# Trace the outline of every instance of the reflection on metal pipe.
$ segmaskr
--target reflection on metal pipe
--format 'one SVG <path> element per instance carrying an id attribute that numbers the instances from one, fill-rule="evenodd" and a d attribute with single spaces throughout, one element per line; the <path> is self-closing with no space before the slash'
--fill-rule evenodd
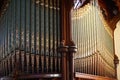
<path id="1" fill-rule="evenodd" d="M 0 55 L 3 55 L 1 56 L 0 57 L 0 74 L 5 74 L 2 76 L 9 75 L 13 75 L 13 74 L 15 70 L 19 72 L 19 74 L 42 73 L 53 73 L 60 72 L 61 70 L 61 55 L 58 51 L 57 53 L 57 49 L 60 44 L 60 0 L 21 0 L 15 1 L 17 0 L 11 0 L 5 14 L 2 16 L 0 24 L 0 38 L 1 36 L 0 43 Z"/>
<path id="2" fill-rule="evenodd" d="M 72 35 L 73 39 L 77 45 L 78 49 L 78 51 L 75 55 L 74 57 L 75 63 L 75 71 L 78 72 L 90 74 L 104 76 L 113 77 L 111 78 L 115 77 L 115 69 L 113 59 L 114 59 L 113 44 L 113 39 L 109 34 L 104 25 L 104 23 L 100 14 L 100 8 L 99 10 L 98 4 L 96 0 L 92 0 L 91 2 L 80 8 L 72 10 Z"/>

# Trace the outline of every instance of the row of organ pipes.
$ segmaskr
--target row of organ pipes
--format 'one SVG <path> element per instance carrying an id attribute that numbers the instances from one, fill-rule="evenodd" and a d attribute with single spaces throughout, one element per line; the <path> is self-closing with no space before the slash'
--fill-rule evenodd
<path id="1" fill-rule="evenodd" d="M 75 43 L 76 44 L 78 49 L 77 53 L 75 53 L 74 58 L 74 62 L 75 72 L 77 72 L 89 74 L 102 76 L 114 78 L 115 76 L 114 56 L 113 42 L 113 38 L 110 34 L 106 29 L 106 27 L 102 19 L 103 19 L 100 13 L 100 9 L 98 5 L 97 0 L 91 0 L 90 3 L 89 3 L 84 6 L 80 8 L 76 8 L 72 9 L 71 13 L 72 15 L 72 38 Z"/>
<path id="2" fill-rule="evenodd" d="M 60 0 L 10 0 L 6 9 L 0 20 L 0 66 L 0 75 L 5 76 L 12 76 L 13 74 L 17 74 L 14 72 L 18 71 L 19 75 L 22 74 L 41 73 L 60 73 L 61 71 L 61 55 L 58 51 L 57 53 L 57 48 L 60 43 Z"/>
<path id="3" fill-rule="evenodd" d="M 0 71 L 0 75 L 5 76 L 11 76 L 16 73 L 14 72 L 19 70 L 19 74 L 43 73 L 60 73 L 62 68 L 61 67 L 61 55 L 57 50 L 57 49 L 60 44 L 60 36 L 61 38 L 60 30 L 61 32 L 60 23 L 60 1 L 62 0 L 10 0 L 9 4 L 5 12 L 2 16 L 0 20 Z M 114 78 L 115 76 L 114 61 L 113 63 L 114 56 L 113 43 L 113 39 L 107 31 L 102 21 L 100 14 L 100 10 L 98 5 L 97 0 L 92 0 L 87 4 L 81 8 L 72 10 L 72 36 L 73 40 L 77 46 L 78 50 L 76 54 L 75 52 L 74 59 L 74 66 L 75 72 L 104 76 L 106 76 Z"/>

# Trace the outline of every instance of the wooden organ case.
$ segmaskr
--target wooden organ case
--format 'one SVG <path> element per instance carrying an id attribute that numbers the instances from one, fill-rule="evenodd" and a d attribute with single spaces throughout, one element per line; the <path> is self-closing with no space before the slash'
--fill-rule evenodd
<path id="1" fill-rule="evenodd" d="M 116 74 L 114 62 L 114 51 L 113 38 L 107 30 L 102 20 L 99 7 L 97 0 L 87 0 L 87 2 L 84 0 L 28 0 L 8 0 L 9 4 L 7 4 L 7 7 L 2 15 L 0 19 L 0 79 L 5 78 L 3 79 L 14 80 L 69 80 L 113 80 L 116 78 Z M 77 3 L 73 8 L 74 1 Z M 76 53 L 76 44 L 78 50 Z M 81 8 L 77 7 L 82 5 L 83 4 Z"/>

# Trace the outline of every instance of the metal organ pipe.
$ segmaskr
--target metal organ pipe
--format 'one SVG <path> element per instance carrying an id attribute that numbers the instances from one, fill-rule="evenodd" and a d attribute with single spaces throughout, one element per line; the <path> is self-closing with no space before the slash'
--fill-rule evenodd
<path id="1" fill-rule="evenodd" d="M 61 72 L 61 53 L 58 52 L 57 49 L 60 44 L 60 39 L 61 41 L 60 35 L 61 37 L 60 20 L 60 0 L 17 0 L 19 1 L 14 0 L 10 0 L 10 2 L 6 11 L 2 16 L 1 20 L 0 21 L 0 38 L 1 36 L 0 45 L 0 55 L 2 55 L 0 58 L 0 74 L 3 74 L 3 76 L 11 75 L 16 71 L 20 72 L 19 73 L 19 75 L 23 74 L 40 73 L 57 73 Z M 2 34 L 3 32 L 3 36 Z"/>
<path id="2" fill-rule="evenodd" d="M 114 61 L 113 44 L 113 39 L 110 35 L 106 29 L 102 20 L 101 13 L 100 15 L 100 10 L 98 4 L 96 0 L 91 0 L 90 3 L 88 3 L 84 6 L 78 9 L 73 9 L 72 12 L 72 35 L 73 39 L 77 45 L 78 49 L 77 53 L 74 55 L 75 67 L 75 71 L 77 72 L 91 74 L 95 75 L 106 76 L 114 78 L 115 77 L 114 73 L 115 71 L 114 64 L 113 59 Z"/>

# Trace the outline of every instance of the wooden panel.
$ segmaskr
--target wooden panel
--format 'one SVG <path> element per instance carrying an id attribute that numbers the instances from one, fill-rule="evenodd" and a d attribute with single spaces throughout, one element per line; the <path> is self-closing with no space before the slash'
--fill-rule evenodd
<path id="1" fill-rule="evenodd" d="M 81 73 L 75 73 L 75 80 L 117 80 L 117 79 L 106 77 L 99 76 L 87 74 Z"/>

